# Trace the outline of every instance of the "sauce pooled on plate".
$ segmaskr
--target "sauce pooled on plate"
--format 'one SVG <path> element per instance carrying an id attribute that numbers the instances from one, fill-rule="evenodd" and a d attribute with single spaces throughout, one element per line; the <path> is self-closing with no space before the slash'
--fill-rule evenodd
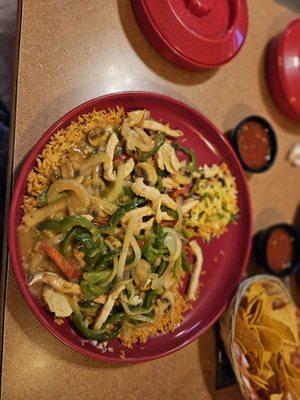
<path id="1" fill-rule="evenodd" d="M 259 123 L 255 121 L 248 121 L 243 124 L 239 130 L 237 143 L 240 156 L 244 162 L 249 168 L 254 169 L 259 169 L 265 166 L 271 155 L 271 144 L 267 129 L 265 128 Z"/>
<path id="2" fill-rule="evenodd" d="M 276 272 L 279 272 L 289 267 L 292 262 L 294 255 L 294 238 L 285 229 L 281 228 L 275 228 L 271 233 L 268 239 L 267 246 L 267 261 L 270 268 Z"/>

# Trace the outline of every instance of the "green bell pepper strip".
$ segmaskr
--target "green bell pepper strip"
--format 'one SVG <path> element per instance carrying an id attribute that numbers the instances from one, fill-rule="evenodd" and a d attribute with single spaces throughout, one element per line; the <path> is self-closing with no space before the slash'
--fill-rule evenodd
<path id="1" fill-rule="evenodd" d="M 80 285 L 82 291 L 84 295 L 88 300 L 92 300 L 97 297 L 105 294 L 109 291 L 110 287 L 108 286 L 104 287 L 104 286 L 101 287 L 96 285 L 90 284 L 86 281 L 85 280 L 81 280 Z"/>
<path id="2" fill-rule="evenodd" d="M 166 136 L 165 133 L 158 131 L 154 137 L 154 145 L 153 149 L 148 152 L 142 152 L 139 158 L 139 161 L 142 162 L 146 161 L 149 158 L 153 157 L 164 143 L 165 141 Z"/>
<path id="3" fill-rule="evenodd" d="M 139 206 L 144 205 L 146 202 L 144 198 L 139 198 L 137 197 L 133 199 L 133 201 L 123 206 L 111 216 L 110 221 L 110 226 L 112 227 L 116 227 L 118 223 L 125 214 L 130 211 L 138 207 Z"/>
<path id="4" fill-rule="evenodd" d="M 190 149 L 184 146 L 179 145 L 178 143 L 174 143 L 173 146 L 177 152 L 177 150 L 178 150 L 188 155 L 190 159 L 190 161 L 188 165 L 187 164 L 188 168 L 194 171 L 198 169 L 197 167 L 197 163 L 196 156 L 193 150 Z"/>
<path id="5" fill-rule="evenodd" d="M 48 219 L 39 224 L 37 228 L 39 229 L 37 230 L 47 230 L 52 231 L 56 233 L 61 233 L 61 220 L 56 220 Z"/>
<path id="6" fill-rule="evenodd" d="M 107 280 L 110 276 L 112 272 L 110 269 L 106 269 L 98 272 L 87 272 L 83 273 L 83 279 L 89 283 L 90 284 L 102 283 L 103 282 Z"/>
<path id="7" fill-rule="evenodd" d="M 99 304 L 94 302 L 91 300 L 87 300 L 83 301 L 79 301 L 78 304 L 81 308 L 85 309 L 89 309 L 99 307 Z"/>
<path id="8" fill-rule="evenodd" d="M 128 265 L 134 262 L 135 258 L 135 256 L 136 255 L 132 254 L 126 258 L 125 266 L 126 265 Z"/>
<path id="9" fill-rule="evenodd" d="M 70 258 L 71 256 L 71 247 L 75 238 L 77 231 L 78 228 L 74 228 L 68 232 L 65 237 L 61 244 L 61 249 L 62 253 L 66 258 Z"/>
<path id="10" fill-rule="evenodd" d="M 147 292 L 143 303 L 143 307 L 146 309 L 149 309 L 152 305 L 155 299 L 156 295 L 155 291 L 154 290 L 150 290 L 148 291 Z"/>
<path id="11" fill-rule="evenodd" d="M 173 218 L 173 219 L 178 220 L 178 213 L 176 211 L 169 208 L 165 206 L 163 206 L 162 205 L 161 210 L 167 212 L 167 214 Z"/>
<path id="12" fill-rule="evenodd" d="M 62 242 L 61 246 L 62 252 L 66 258 L 71 257 L 71 248 L 75 240 L 79 242 L 82 246 L 82 250 L 85 254 L 85 255 L 89 257 L 93 257 L 100 253 L 102 254 L 105 250 L 103 240 L 101 240 L 99 235 L 99 244 L 95 243 L 92 239 L 91 234 L 82 228 L 76 227 L 70 230 L 69 230 Z"/>
<path id="13" fill-rule="evenodd" d="M 161 233 L 160 231 L 158 236 L 154 234 L 154 233 L 147 236 L 146 238 L 144 247 L 142 249 L 142 253 L 145 259 L 151 264 L 153 264 L 157 258 L 164 255 L 167 251 L 166 246 L 162 245 L 161 238 Z M 156 248 L 158 244 L 159 248 Z"/>
<path id="14" fill-rule="evenodd" d="M 154 220 L 153 230 L 156 236 L 154 243 L 154 247 L 158 249 L 159 250 L 163 249 L 165 247 L 164 240 L 164 234 L 163 229 L 161 225 L 155 221 Z"/>
<path id="15" fill-rule="evenodd" d="M 192 267 L 185 252 L 182 252 L 182 267 L 184 271 L 191 272 Z"/>
<path id="16" fill-rule="evenodd" d="M 75 234 L 75 239 L 83 246 L 82 249 L 86 256 L 91 257 L 93 257 L 100 253 L 104 253 L 106 249 L 106 247 L 103 241 L 102 237 L 99 236 L 99 243 L 95 243 L 92 239 L 91 235 L 87 232 L 82 231 Z"/>
<path id="17" fill-rule="evenodd" d="M 176 261 L 174 267 L 174 272 L 175 276 L 178 281 L 182 278 L 181 277 L 183 271 L 182 260 L 182 256 L 180 256 Z"/>
<path id="18" fill-rule="evenodd" d="M 75 227 L 81 227 L 87 229 L 93 236 L 96 240 L 99 236 L 100 230 L 90 221 L 86 218 L 81 216 L 68 216 L 60 220 L 55 220 L 49 219 L 44 221 L 38 225 L 38 230 L 52 230 L 57 233 L 66 233 L 71 229 Z"/>
<path id="19" fill-rule="evenodd" d="M 42 192 L 38 199 L 39 206 L 42 207 L 46 206 L 48 202 L 47 195 L 47 190 L 46 190 Z"/>
<path id="20" fill-rule="evenodd" d="M 163 287 L 153 290 L 156 295 L 162 295 L 164 292 L 164 288 Z"/>
<path id="21" fill-rule="evenodd" d="M 163 275 L 163 274 L 166 269 L 167 265 L 167 261 L 163 260 L 160 265 L 158 271 L 158 275 L 159 277 Z"/>
<path id="22" fill-rule="evenodd" d="M 109 325 L 115 325 L 120 323 L 123 322 L 123 318 L 124 318 L 126 314 L 123 312 L 118 312 L 108 317 L 108 318 L 103 325 L 105 327 Z"/>
<path id="23" fill-rule="evenodd" d="M 157 178 L 157 182 L 156 186 L 159 191 L 162 192 L 164 191 L 164 189 L 162 181 L 162 177 L 158 175 Z"/>
<path id="24" fill-rule="evenodd" d="M 95 261 L 93 266 L 95 270 L 96 269 L 100 269 L 99 270 L 109 266 L 109 265 L 114 258 L 120 254 L 121 250 L 113 250 L 104 255 L 99 256 Z"/>
<path id="25" fill-rule="evenodd" d="M 90 221 L 86 218 L 81 216 L 68 216 L 61 220 L 62 226 L 61 228 L 64 233 L 69 231 L 72 228 L 80 226 L 81 227 L 86 229 L 91 232 L 91 234 L 97 238 L 99 234 L 99 232 L 96 226 Z"/>
<path id="26" fill-rule="evenodd" d="M 78 331 L 85 337 L 92 340 L 97 340 L 102 341 L 111 339 L 116 338 L 119 334 L 122 328 L 122 326 L 111 332 L 109 332 L 105 329 L 95 330 L 89 328 L 85 326 L 84 321 L 81 315 L 75 313 L 71 315 L 71 319 Z"/>
<path id="27" fill-rule="evenodd" d="M 131 188 L 127 186 L 123 186 L 123 191 L 126 196 L 134 197 L 132 196 L 134 196 L 134 192 L 130 189 Z"/>

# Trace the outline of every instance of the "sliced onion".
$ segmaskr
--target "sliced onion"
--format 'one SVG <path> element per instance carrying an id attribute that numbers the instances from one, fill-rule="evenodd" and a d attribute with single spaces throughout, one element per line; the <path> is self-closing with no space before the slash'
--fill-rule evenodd
<path id="1" fill-rule="evenodd" d="M 134 236 L 133 236 L 131 241 L 130 243 L 134 252 L 135 256 L 135 260 L 130 264 L 129 265 L 125 265 L 125 270 L 130 270 L 136 266 L 139 262 L 141 258 L 141 250 Z"/>
<path id="2" fill-rule="evenodd" d="M 130 310 L 128 304 L 121 300 L 121 303 L 123 307 L 126 314 L 132 316 L 136 316 L 140 314 L 146 314 L 153 310 L 153 306 L 152 306 L 148 309 L 141 312 L 140 310 L 138 311 L 134 311 Z"/>
<path id="3" fill-rule="evenodd" d="M 169 263 L 174 262 L 178 259 L 181 254 L 182 250 L 182 243 L 180 238 L 177 232 L 172 228 L 168 227 L 164 228 L 164 233 L 168 233 L 167 234 L 164 239 L 164 243 L 165 245 L 168 249 L 170 254 L 169 259 Z"/>
<path id="4" fill-rule="evenodd" d="M 98 153 L 91 155 L 89 159 L 82 164 L 79 169 L 79 171 L 83 173 L 85 175 L 89 175 L 89 173 L 88 173 L 92 168 L 93 167 L 100 164 L 101 163 L 105 162 L 107 160 L 107 156 L 106 154 L 102 152 L 98 152 Z"/>
<path id="5" fill-rule="evenodd" d="M 113 258 L 113 270 L 111 274 L 108 279 L 100 284 L 100 286 L 106 286 L 110 283 L 112 282 L 112 281 L 115 277 L 117 273 L 118 267 L 118 258 L 117 256 Z M 125 284 L 122 282 L 120 282 L 120 284 Z"/>
<path id="6" fill-rule="evenodd" d="M 101 213 L 100 211 L 104 211 L 106 214 L 111 215 L 115 213 L 118 209 L 118 207 L 105 199 L 90 195 L 90 200 L 92 207 L 94 207 L 96 211 L 96 212 Z"/>
<path id="7" fill-rule="evenodd" d="M 24 215 L 23 220 L 23 221 L 27 228 L 32 228 L 48 217 L 56 212 L 61 210 L 67 207 L 68 205 L 68 198 L 69 197 L 65 196 L 60 199 L 50 204 L 49 204 L 42 208 L 31 212 Z"/>
<path id="8" fill-rule="evenodd" d="M 122 285 L 125 286 L 127 286 L 132 283 L 132 279 L 128 279 L 121 281 L 117 283 L 115 287 L 118 287 Z"/>
<path id="9" fill-rule="evenodd" d="M 73 180 L 69 179 L 62 179 L 54 182 L 50 187 L 47 194 L 47 198 L 49 203 L 51 203 L 55 201 L 60 193 L 64 191 L 71 191 L 75 193 L 79 199 L 81 204 L 82 208 L 87 209 L 90 203 L 89 193 L 88 195 L 88 193 L 83 185 L 78 183 Z"/>
<path id="10" fill-rule="evenodd" d="M 161 297 L 161 299 L 167 301 L 171 309 L 170 312 L 174 307 L 175 302 L 174 299 L 174 293 L 172 291 L 168 290 L 166 290 Z"/>
<path id="11" fill-rule="evenodd" d="M 138 171 L 140 170 L 146 174 L 148 179 L 151 186 L 153 186 L 156 184 L 158 177 L 157 179 L 157 174 L 155 169 L 154 166 L 149 163 L 145 162 L 140 162 L 135 166 L 136 171 Z"/>
<path id="12" fill-rule="evenodd" d="M 125 166 L 122 162 L 122 164 L 120 164 L 117 170 L 117 174 L 116 179 L 113 186 L 105 197 L 106 200 L 110 202 L 114 202 L 118 197 L 121 193 L 125 184 L 124 177 L 125 179 Z"/>

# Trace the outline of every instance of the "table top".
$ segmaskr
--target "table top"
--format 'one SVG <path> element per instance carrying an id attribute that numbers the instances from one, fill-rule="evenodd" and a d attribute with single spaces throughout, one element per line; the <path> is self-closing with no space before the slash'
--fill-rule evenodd
<path id="1" fill-rule="evenodd" d="M 300 186 L 295 184 L 300 172 L 288 164 L 285 157 L 291 146 L 299 141 L 299 126 L 291 122 L 279 113 L 268 92 L 264 75 L 265 44 L 297 15 L 273 0 L 258 0 L 249 0 L 249 33 L 243 49 L 235 59 L 218 70 L 198 73 L 181 70 L 162 59 L 148 43 L 138 27 L 128 0 L 111 1 L 99 0 L 24 0 L 21 6 L 19 55 L 15 103 L 15 137 L 12 145 L 13 167 L 15 175 L 28 152 L 47 127 L 71 108 L 89 99 L 106 93 L 127 90 L 148 90 L 164 93 L 181 100 L 198 109 L 225 132 L 234 126 L 244 117 L 250 114 L 261 114 L 272 123 L 278 135 L 279 147 L 278 159 L 273 168 L 265 174 L 248 177 L 254 212 L 254 232 L 272 223 L 284 221 L 293 222 L 299 213 Z M 237 385 L 218 391 L 214 391 L 215 358 L 213 329 L 183 349 L 164 358 L 144 364 L 122 367 L 113 367 L 85 357 L 63 345 L 42 327 L 24 302 L 9 266 L 4 332 L 2 396 L 4 400 L 61 399 L 157 399 L 210 399 L 237 400 L 242 398 Z"/>

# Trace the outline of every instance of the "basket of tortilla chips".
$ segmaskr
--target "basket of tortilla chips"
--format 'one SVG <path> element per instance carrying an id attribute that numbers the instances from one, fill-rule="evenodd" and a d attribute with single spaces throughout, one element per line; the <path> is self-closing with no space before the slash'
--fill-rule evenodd
<path id="1" fill-rule="evenodd" d="M 256 400 L 264 399 L 277 400 L 289 400 L 300 399 L 300 358 L 299 335 L 299 311 L 294 304 L 288 291 L 280 279 L 269 275 L 259 275 L 245 280 L 240 286 L 227 311 L 221 321 L 221 334 L 228 355 L 230 359 L 238 382 L 245 399 Z"/>

